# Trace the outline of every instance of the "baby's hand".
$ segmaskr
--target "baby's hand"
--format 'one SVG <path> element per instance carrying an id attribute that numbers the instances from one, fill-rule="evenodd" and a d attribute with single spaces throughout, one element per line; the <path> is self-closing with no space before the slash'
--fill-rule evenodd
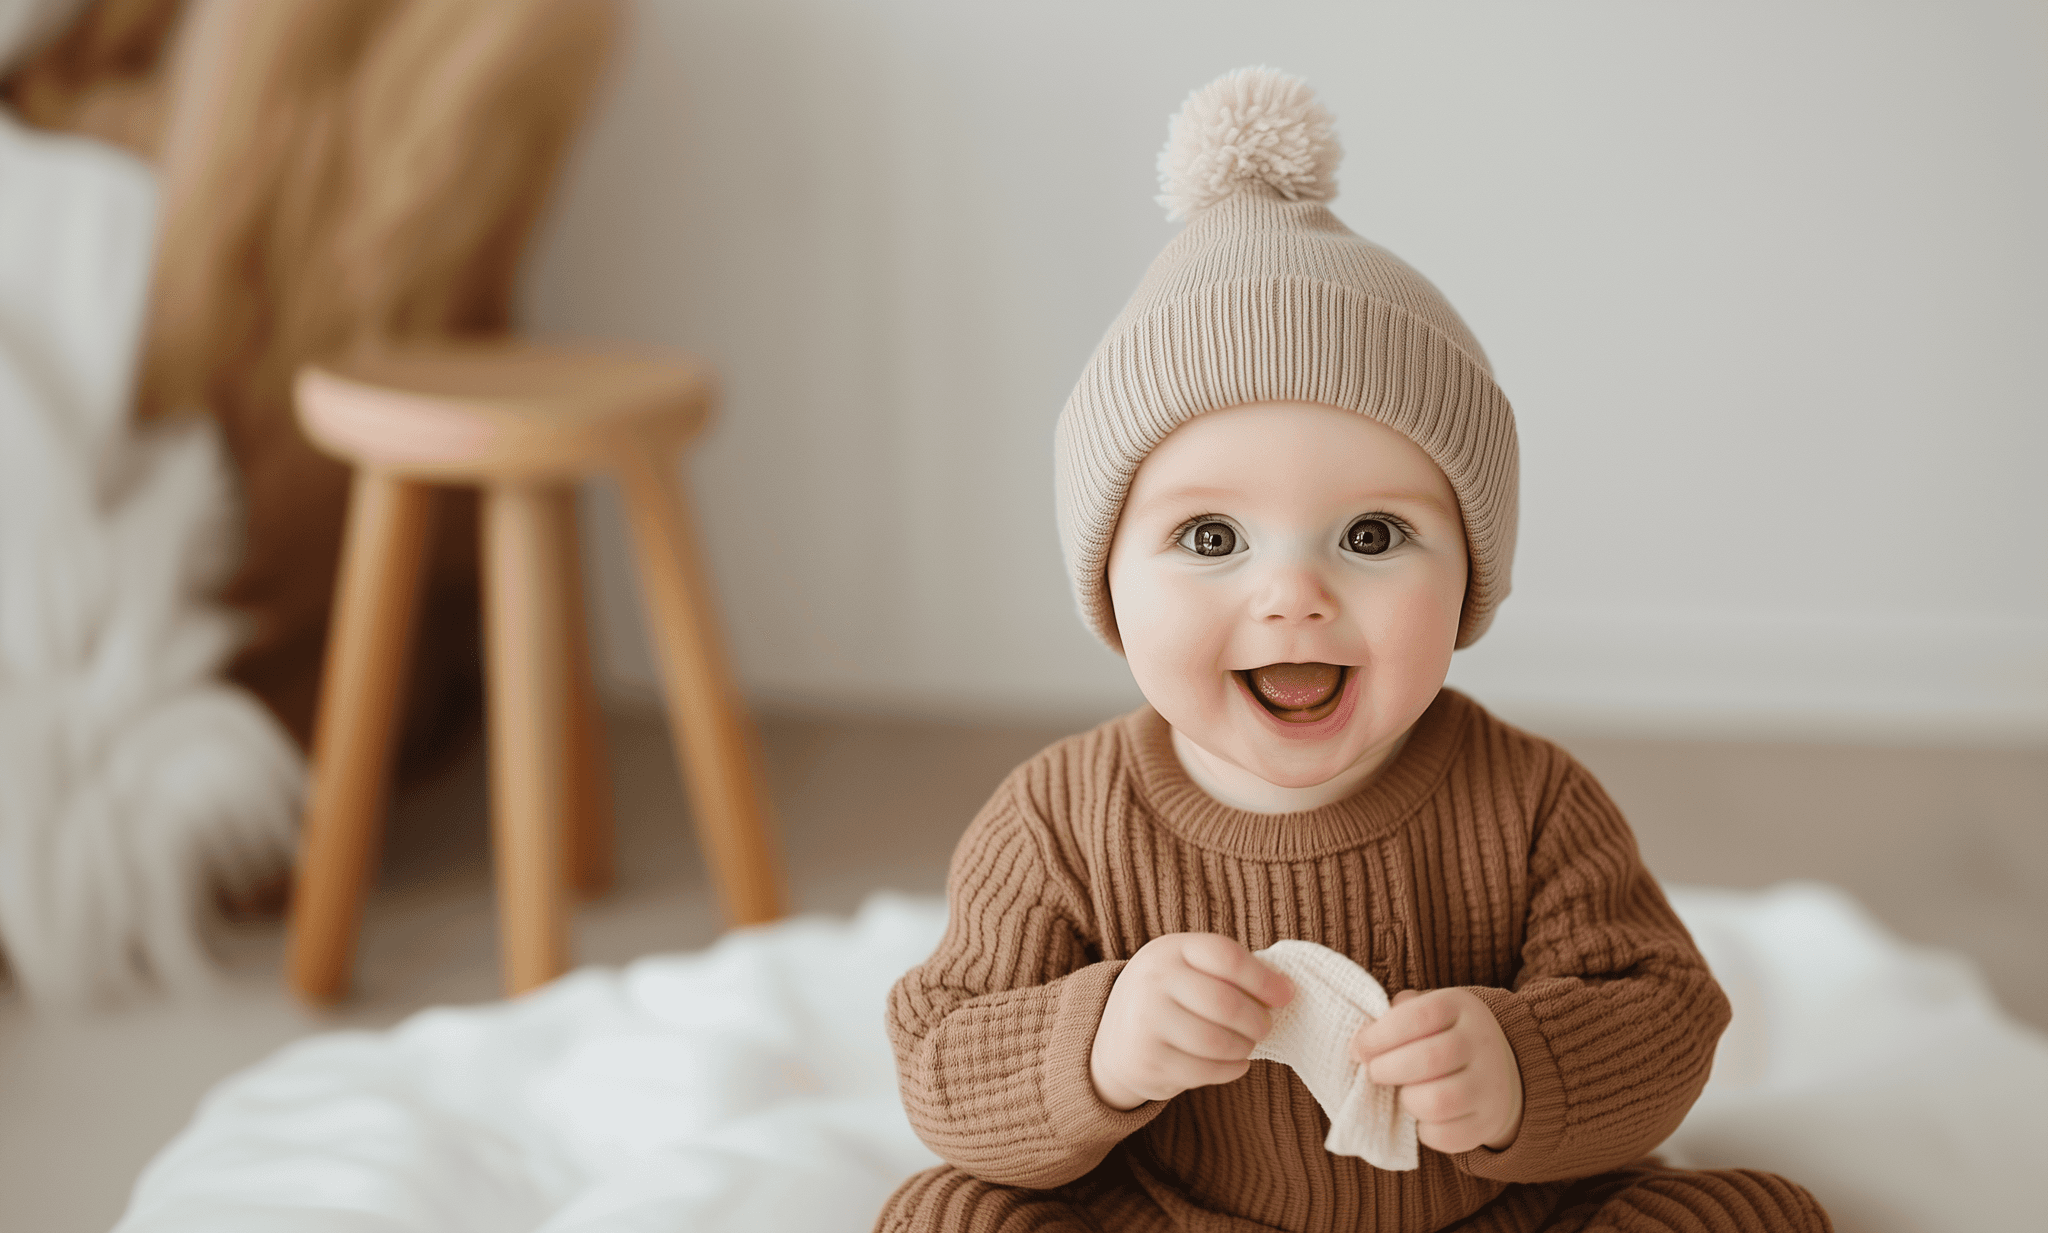
<path id="1" fill-rule="evenodd" d="M 1451 988 L 1420 994 L 1410 989 L 1397 995 L 1388 1014 L 1360 1029 L 1351 1042 L 1352 1057 L 1365 1065 L 1372 1083 L 1400 1087 L 1400 1106 L 1417 1119 L 1419 1142 L 1443 1153 L 1459 1153 L 1484 1145 L 1499 1150 L 1512 1144 L 1521 1126 L 1523 1092 L 1517 1059 L 1494 1015 L 1482 1000 L 1467 990 Z"/>
<path id="2" fill-rule="evenodd" d="M 1189 1088 L 1232 1081 L 1247 1072 L 1252 1047 L 1272 1029 L 1271 1008 L 1282 1006 L 1294 996 L 1290 981 L 1259 962 L 1236 940 L 1217 934 L 1185 933 L 1156 937 L 1133 955 L 1115 980 L 1092 1046 L 1091 1074 L 1098 1097 L 1114 1108 L 1129 1109 L 1151 1100 L 1165 1100 Z"/>

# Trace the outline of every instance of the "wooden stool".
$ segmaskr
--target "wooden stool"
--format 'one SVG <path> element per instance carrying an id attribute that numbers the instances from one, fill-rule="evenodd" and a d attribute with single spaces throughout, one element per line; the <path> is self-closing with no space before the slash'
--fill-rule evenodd
<path id="1" fill-rule="evenodd" d="M 493 832 L 505 984 L 515 994 L 550 981 L 570 964 L 568 890 L 599 891 L 610 879 L 610 805 L 602 738 L 587 648 L 573 500 L 578 478 L 607 470 L 620 480 L 633 533 L 651 638 L 659 650 L 677 755 L 686 773 L 700 837 L 729 919 L 742 925 L 780 916 L 785 898 L 743 708 L 732 681 L 675 463 L 679 451 L 706 423 L 715 384 L 707 366 L 685 358 L 517 343 L 385 351 L 299 373 L 296 394 L 300 423 L 316 445 L 356 467 L 326 657 L 292 913 L 290 979 L 301 995 L 317 1003 L 338 999 L 347 989 L 363 894 L 374 862 L 435 482 L 480 485 Z"/>

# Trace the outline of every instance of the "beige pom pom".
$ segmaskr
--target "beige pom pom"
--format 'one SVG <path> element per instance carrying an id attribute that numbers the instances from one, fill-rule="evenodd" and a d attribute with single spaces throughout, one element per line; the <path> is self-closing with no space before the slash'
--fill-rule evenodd
<path id="1" fill-rule="evenodd" d="M 1342 154 L 1331 114 L 1317 101 L 1306 80 L 1261 66 L 1237 69 L 1192 92 L 1170 124 L 1168 141 L 1157 160 L 1162 192 L 1157 199 L 1173 222 L 1183 220 L 1253 184 L 1267 184 L 1288 200 L 1328 201 L 1337 193 L 1334 172 Z"/>

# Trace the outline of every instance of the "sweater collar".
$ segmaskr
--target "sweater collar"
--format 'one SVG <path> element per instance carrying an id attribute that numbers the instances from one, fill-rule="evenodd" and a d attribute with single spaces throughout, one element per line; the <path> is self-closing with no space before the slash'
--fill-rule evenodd
<path id="1" fill-rule="evenodd" d="M 1275 814 L 1247 812 L 1215 800 L 1189 778 L 1172 748 L 1170 727 L 1149 705 L 1127 717 L 1122 726 L 1139 803 L 1167 829 L 1199 847 L 1244 859 L 1281 861 L 1313 859 L 1378 839 L 1393 831 L 1431 795 L 1442 780 L 1474 704 L 1457 692 L 1445 687 L 1425 711 L 1396 755 L 1351 796 L 1312 810 Z"/>

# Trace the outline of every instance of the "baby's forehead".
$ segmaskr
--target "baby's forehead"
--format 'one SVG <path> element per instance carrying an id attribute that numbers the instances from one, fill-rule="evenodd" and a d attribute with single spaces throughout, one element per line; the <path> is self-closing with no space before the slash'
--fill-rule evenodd
<path id="1" fill-rule="evenodd" d="M 1176 444 L 1197 441 L 1227 443 L 1230 448 L 1260 448 L 1295 442 L 1353 445 L 1362 449 L 1369 443 L 1391 446 L 1403 442 L 1419 450 L 1404 434 L 1371 416 L 1353 410 L 1310 401 L 1278 400 L 1241 403 L 1188 416 L 1153 443 L 1147 458 L 1163 449 L 1187 448 Z"/>
<path id="2" fill-rule="evenodd" d="M 1447 476 L 1420 446 L 1397 430 L 1357 412 L 1306 402 L 1247 403 L 1196 416 L 1181 424 L 1154 446 L 1135 471 L 1127 499 L 1135 505 L 1159 500 L 1313 494 L 1337 497 L 1406 496 L 1455 508 L 1455 497 Z"/>

